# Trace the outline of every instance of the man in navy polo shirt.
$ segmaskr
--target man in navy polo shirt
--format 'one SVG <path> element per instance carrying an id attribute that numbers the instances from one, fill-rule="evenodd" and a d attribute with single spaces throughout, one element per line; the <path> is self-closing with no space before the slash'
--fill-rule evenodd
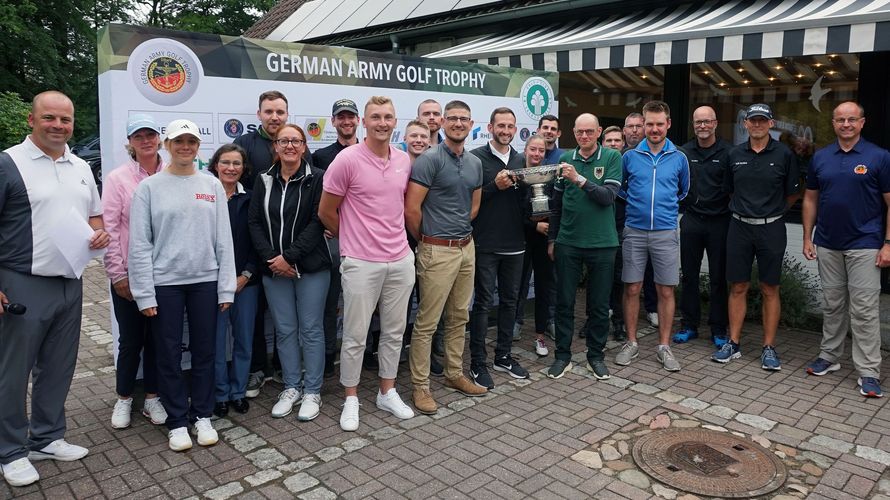
<path id="1" fill-rule="evenodd" d="M 861 131 L 865 123 L 864 109 L 856 102 L 844 102 L 834 109 L 832 121 L 837 141 L 817 151 L 809 169 L 803 205 L 803 255 L 810 260 L 817 259 L 824 295 L 823 334 L 819 357 L 807 367 L 807 374 L 820 376 L 839 369 L 847 331 L 852 330 L 852 359 L 859 377 L 860 394 L 867 397 L 883 397 L 880 385 L 881 343 L 879 319 L 880 268 L 890 265 L 890 230 L 882 220 L 885 210 L 882 201 L 890 205 L 890 153 L 861 138 Z"/>
<path id="2" fill-rule="evenodd" d="M 764 338 L 761 356 L 761 367 L 766 370 L 781 370 L 781 364 L 775 349 L 775 340 L 781 309 L 779 287 L 783 260 L 787 239 L 784 217 L 786 211 L 798 197 L 799 173 L 798 161 L 789 148 L 771 137 L 769 131 L 775 125 L 770 106 L 758 103 L 748 107 L 744 124 L 749 136 L 749 140 L 732 148 L 729 152 L 724 180 L 725 192 L 731 194 L 729 206 L 731 217 L 727 234 L 726 279 L 731 283 L 728 305 L 730 340 L 712 355 L 713 360 L 722 363 L 741 357 L 739 342 L 747 306 L 747 294 L 751 279 L 752 263 L 757 259 L 760 286 L 763 303 L 762 309 Z"/>

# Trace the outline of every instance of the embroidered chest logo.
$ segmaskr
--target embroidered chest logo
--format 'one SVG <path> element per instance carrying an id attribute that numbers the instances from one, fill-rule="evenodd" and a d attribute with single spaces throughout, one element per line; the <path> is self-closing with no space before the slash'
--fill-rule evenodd
<path id="1" fill-rule="evenodd" d="M 604 174 L 604 167 L 600 166 L 596 166 L 598 167 L 594 167 L 594 177 L 599 180 L 603 178 Z"/>
<path id="2" fill-rule="evenodd" d="M 210 202 L 215 202 L 216 196 L 215 194 L 210 194 L 196 193 L 195 196 L 197 200 L 202 200 Z"/>
<path id="3" fill-rule="evenodd" d="M 854 166 L 853 172 L 856 174 L 860 175 L 864 175 L 866 174 L 868 170 L 867 166 L 860 164 L 855 167 Z"/>

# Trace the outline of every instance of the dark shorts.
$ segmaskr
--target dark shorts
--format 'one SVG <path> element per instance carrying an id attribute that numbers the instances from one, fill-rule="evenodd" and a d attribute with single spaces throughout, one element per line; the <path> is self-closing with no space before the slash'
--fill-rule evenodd
<path id="1" fill-rule="evenodd" d="M 747 282 L 751 280 L 752 264 L 756 256 L 760 282 L 772 285 L 778 285 L 780 281 L 782 264 L 787 242 L 786 228 L 783 218 L 767 224 L 756 225 L 746 223 L 731 217 L 727 237 L 726 270 L 726 279 L 730 282 Z"/>

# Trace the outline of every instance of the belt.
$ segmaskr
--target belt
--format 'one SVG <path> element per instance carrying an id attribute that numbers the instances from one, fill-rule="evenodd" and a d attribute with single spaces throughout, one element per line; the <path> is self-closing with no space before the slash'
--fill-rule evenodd
<path id="1" fill-rule="evenodd" d="M 455 247 L 463 247 L 469 244 L 472 240 L 472 234 L 460 239 L 444 239 L 421 235 L 421 242 L 438 246 Z"/>
<path id="2" fill-rule="evenodd" d="M 732 217 L 744 223 L 754 225 L 763 225 L 771 223 L 780 220 L 783 216 L 781 215 L 772 217 L 762 218 L 756 218 L 744 217 L 737 214 L 733 212 Z"/>

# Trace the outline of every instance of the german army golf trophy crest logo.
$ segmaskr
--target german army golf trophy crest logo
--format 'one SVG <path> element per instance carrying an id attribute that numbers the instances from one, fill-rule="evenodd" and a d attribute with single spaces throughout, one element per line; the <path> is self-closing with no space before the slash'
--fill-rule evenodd
<path id="1" fill-rule="evenodd" d="M 153 103 L 166 106 L 174 106 L 186 102 L 196 91 L 203 71 L 197 56 L 182 43 L 170 39 L 157 38 L 141 43 L 130 56 L 127 69 L 140 93 Z"/>
<path id="2" fill-rule="evenodd" d="M 553 90 L 548 81 L 540 77 L 530 77 L 522 86 L 520 92 L 520 98 L 523 103 L 523 107 L 527 115 L 534 120 L 539 120 L 543 116 L 550 113 L 555 98 Z"/>

